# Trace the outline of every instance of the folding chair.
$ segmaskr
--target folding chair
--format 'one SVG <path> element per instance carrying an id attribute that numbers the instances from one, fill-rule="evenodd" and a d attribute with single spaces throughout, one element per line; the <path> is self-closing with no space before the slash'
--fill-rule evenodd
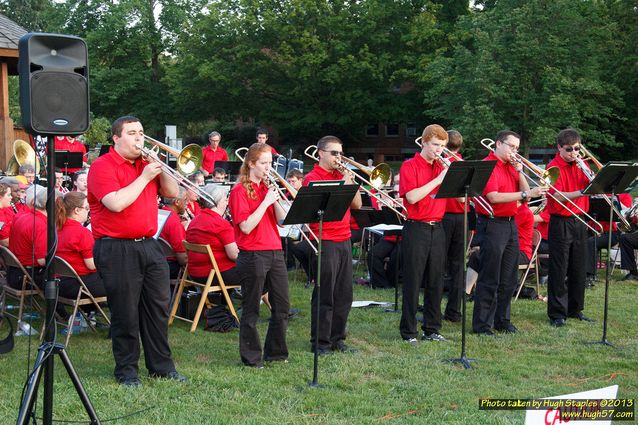
<path id="1" fill-rule="evenodd" d="M 43 294 L 24 267 L 13 253 L 6 246 L 0 246 L 0 257 L 4 264 L 5 268 L 8 272 L 9 267 L 14 267 L 20 269 L 24 276 L 22 281 L 22 285 L 20 289 L 16 289 L 9 286 L 8 282 L 3 286 L 0 300 L 1 310 L 3 314 L 10 316 L 21 322 L 24 311 L 25 303 L 27 297 L 31 297 L 35 295 L 39 295 L 44 299 Z M 6 298 L 9 297 L 19 302 L 19 307 L 17 316 L 7 311 Z M 38 311 L 42 311 L 42 308 L 34 298 L 33 301 L 34 305 Z"/>
<path id="2" fill-rule="evenodd" d="M 169 242 L 162 238 L 158 238 L 163 255 L 167 258 L 170 257 L 176 257 L 175 253 Z M 184 268 L 181 265 L 176 279 L 170 279 L 170 284 L 171 288 L 176 288 L 184 272 Z M 171 297 L 170 303 L 172 304 L 174 300 Z M 171 295 L 175 295 L 175 290 L 173 290 Z"/>
<path id="3" fill-rule="evenodd" d="M 176 319 L 192 323 L 190 332 L 194 332 L 197 327 L 204 306 L 208 301 L 208 293 L 221 292 L 225 299 L 232 315 L 239 323 L 239 319 L 237 315 L 227 289 L 240 288 L 240 285 L 226 285 L 222 277 L 216 262 L 212 251 L 209 244 L 193 244 L 183 240 L 186 254 L 195 253 L 207 254 L 211 263 L 211 270 L 204 285 L 189 278 L 188 263 L 185 268 L 174 296 L 173 303 L 169 319 L 169 326 Z M 201 297 L 193 320 L 176 315 L 178 309 L 184 288 L 194 286 L 201 289 Z M 212 285 L 215 280 L 216 285 Z"/>
<path id="4" fill-rule="evenodd" d="M 540 271 L 539 261 L 537 253 L 540 244 L 541 238 L 540 232 L 538 230 L 534 229 L 532 236 L 532 247 L 533 249 L 531 258 L 528 264 L 519 265 L 518 268 L 520 270 L 524 270 L 524 272 L 519 283 L 517 293 L 516 291 L 515 301 L 517 300 L 523 287 L 530 270 L 534 270 L 536 277 L 536 291 L 540 296 L 540 282 L 539 269 Z"/>
<path id="5" fill-rule="evenodd" d="M 54 271 L 57 276 L 72 278 L 76 279 L 80 285 L 80 289 L 76 298 L 74 299 L 65 298 L 60 296 L 58 298 L 59 303 L 73 307 L 73 311 L 66 323 L 60 323 L 66 326 L 67 332 L 65 342 L 65 346 L 67 346 L 70 338 L 74 319 L 80 306 L 85 305 L 93 304 L 99 313 L 104 319 L 109 326 L 111 322 L 99 304 L 108 302 L 106 296 L 95 298 L 91 293 L 81 278 L 70 264 L 65 260 L 55 255 L 53 263 Z M 97 330 L 91 322 L 81 310 L 79 310 L 93 331 Z"/>

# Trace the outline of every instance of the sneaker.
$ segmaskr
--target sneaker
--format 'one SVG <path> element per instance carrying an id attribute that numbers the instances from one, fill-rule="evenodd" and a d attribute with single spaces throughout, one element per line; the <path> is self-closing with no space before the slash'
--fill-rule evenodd
<path id="1" fill-rule="evenodd" d="M 161 378 L 174 381 L 181 382 L 187 382 L 188 380 L 185 376 L 180 374 L 176 371 L 174 371 L 164 374 L 150 374 L 150 377 L 155 378 Z"/>
<path id="2" fill-rule="evenodd" d="M 579 312 L 578 314 L 568 316 L 571 318 L 575 318 L 581 321 L 584 321 L 594 323 L 596 322 L 596 320 L 589 317 L 584 314 L 585 313 Z"/>
<path id="3" fill-rule="evenodd" d="M 509 334 L 513 334 L 518 332 L 518 329 L 512 324 L 510 323 L 506 325 L 499 327 L 495 327 L 495 330 L 500 332 Z"/>
<path id="4" fill-rule="evenodd" d="M 415 338 L 412 338 L 408 339 L 404 339 L 405 342 L 412 346 L 417 346 L 418 344 L 418 340 Z"/>
<path id="5" fill-rule="evenodd" d="M 142 386 L 142 384 L 141 380 L 137 377 L 133 377 L 131 378 L 120 378 L 117 380 L 119 384 L 124 386 L 131 387 L 138 387 Z"/>
<path id="6" fill-rule="evenodd" d="M 622 281 L 633 280 L 638 280 L 638 275 L 635 274 L 630 272 L 621 279 Z"/>
<path id="7" fill-rule="evenodd" d="M 444 342 L 448 340 L 443 336 L 435 332 L 428 334 L 423 333 L 422 340 Z"/>
<path id="8" fill-rule="evenodd" d="M 481 336 L 485 336 L 494 337 L 496 336 L 494 332 L 492 330 L 488 329 L 488 330 L 481 331 L 479 332 L 475 332 L 476 335 Z"/>
<path id="9" fill-rule="evenodd" d="M 350 353 L 354 353 L 358 351 L 357 349 L 350 347 L 343 341 L 338 341 L 331 349 L 335 352 Z"/>
<path id="10" fill-rule="evenodd" d="M 319 347 L 319 348 L 315 350 L 313 347 L 310 352 L 315 353 L 316 350 L 316 353 L 320 356 L 325 356 L 334 354 L 334 352 L 330 349 L 329 348 Z"/>
<path id="11" fill-rule="evenodd" d="M 559 319 L 550 319 L 550 325 L 554 327 L 561 327 L 565 326 L 566 322 L 565 319 L 561 318 L 557 318 Z"/>

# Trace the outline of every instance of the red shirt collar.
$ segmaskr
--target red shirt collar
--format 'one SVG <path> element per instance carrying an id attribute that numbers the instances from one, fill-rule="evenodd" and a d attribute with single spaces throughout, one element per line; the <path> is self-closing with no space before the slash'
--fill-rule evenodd
<path id="1" fill-rule="evenodd" d="M 329 171 L 325 169 L 318 164 L 314 164 L 313 172 L 317 173 L 322 180 L 340 180 L 344 177 L 343 176 L 340 172 L 336 170 L 332 171 Z"/>
<path id="2" fill-rule="evenodd" d="M 555 156 L 554 161 L 556 161 L 558 166 L 562 168 L 562 167 L 566 167 L 573 166 L 576 164 L 576 161 L 568 162 L 563 159 L 560 154 L 560 152 L 557 152 Z"/>
<path id="3" fill-rule="evenodd" d="M 428 163 L 427 160 L 424 159 L 420 152 L 417 152 L 414 157 L 417 162 L 420 162 L 420 166 L 421 165 L 433 166 L 434 165 L 436 161 L 434 160 L 433 159 L 432 163 Z"/>
<path id="4" fill-rule="evenodd" d="M 109 153 L 111 156 L 114 162 L 119 166 L 120 166 L 126 163 L 132 164 L 136 164 L 136 162 L 142 159 L 140 158 L 137 159 L 132 162 L 126 159 L 119 154 L 114 148 L 115 147 L 111 147 L 109 151 Z"/>

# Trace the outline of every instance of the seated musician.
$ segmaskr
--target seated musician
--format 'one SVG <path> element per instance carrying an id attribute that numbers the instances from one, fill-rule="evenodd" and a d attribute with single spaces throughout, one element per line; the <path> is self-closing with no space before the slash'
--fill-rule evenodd
<path id="1" fill-rule="evenodd" d="M 225 169 L 218 167 L 214 169 L 213 174 L 213 182 L 216 183 L 223 183 L 226 181 L 227 175 Z"/>
<path id="2" fill-rule="evenodd" d="M 31 185 L 26 191 L 26 204 L 30 210 L 16 216 L 9 237 L 9 248 L 29 273 L 33 272 L 35 281 L 38 286 L 43 287 L 43 276 L 47 246 L 47 214 L 46 210 L 47 192 L 45 187 L 37 185 Z M 10 286 L 17 289 L 21 288 L 23 275 L 19 268 L 9 267 L 7 271 L 7 281 Z"/>
<path id="3" fill-rule="evenodd" d="M 287 264 L 289 270 L 295 267 L 295 258 L 299 263 L 308 277 L 309 275 L 309 261 L 311 253 L 311 249 L 309 243 L 303 238 L 295 239 L 288 237 L 285 241 Z M 301 170 L 293 169 L 286 174 L 286 180 L 292 189 L 293 193 L 286 192 L 288 199 L 294 199 L 298 190 L 302 187 L 304 176 Z"/>
<path id="4" fill-rule="evenodd" d="M 65 177 L 62 171 L 58 168 L 56 168 L 55 171 L 55 190 L 61 193 L 62 195 L 70 191 L 63 185 L 63 184 L 65 180 Z"/>
<path id="5" fill-rule="evenodd" d="M 160 238 L 164 239 L 171 247 L 176 257 L 167 257 L 167 261 L 169 265 L 170 275 L 171 280 L 177 278 L 181 267 L 186 265 L 187 258 L 185 253 L 185 249 L 182 242 L 185 238 L 185 229 L 181 218 L 186 210 L 187 196 L 187 190 L 180 186 L 178 197 L 174 198 L 164 198 L 164 205 L 163 210 L 170 211 L 170 214 L 160 234 Z"/>
<path id="6" fill-rule="evenodd" d="M 94 239 L 90 230 L 82 225 L 87 221 L 89 210 L 87 196 L 80 192 L 69 192 L 62 196 L 56 198 L 56 223 L 58 230 L 58 242 L 56 254 L 68 262 L 82 279 L 88 289 L 94 297 L 101 297 L 106 295 L 105 287 L 97 271 L 93 258 Z M 60 296 L 67 298 L 75 299 L 80 289 L 80 283 L 75 278 L 65 277 L 60 280 L 59 289 Z M 85 311 L 89 312 L 95 308 L 91 303 Z"/>
<path id="7" fill-rule="evenodd" d="M 186 215 L 188 218 L 188 220 L 191 220 L 199 214 L 201 210 L 200 204 L 198 202 L 199 198 L 198 194 L 191 190 L 187 191 Z"/>
<path id="8" fill-rule="evenodd" d="M 635 250 L 638 249 L 638 232 L 634 232 L 630 233 L 621 233 L 619 237 L 619 247 L 621 254 L 621 268 L 629 272 L 622 279 L 623 281 L 627 280 L 634 281 L 638 280 L 638 269 L 636 262 Z M 628 219 L 634 227 L 638 222 L 638 216 L 634 215 L 628 218 Z"/>
<path id="9" fill-rule="evenodd" d="M 228 202 L 229 187 L 209 183 L 202 190 L 208 194 L 215 202 L 215 206 L 204 199 L 199 200 L 202 206 L 202 212 L 192 220 L 186 232 L 185 241 L 192 243 L 210 245 L 212 251 L 223 279 L 228 284 L 238 284 L 239 278 L 235 265 L 239 250 L 235 241 L 235 236 L 233 228 L 230 222 L 223 218 Z M 211 269 L 210 261 L 206 254 L 188 253 L 188 260 L 189 275 L 195 280 L 205 282 Z"/>
<path id="10" fill-rule="evenodd" d="M 11 194 L 11 188 L 8 184 L 0 183 L 0 245 L 7 247 L 9 246 L 9 237 L 14 217 L 14 213 L 11 207 L 11 203 L 12 199 Z"/>
<path id="11" fill-rule="evenodd" d="M 30 185 L 34 183 L 35 179 L 35 172 L 36 170 L 34 166 L 30 163 L 25 163 L 27 164 L 24 164 L 19 167 L 18 172 L 19 176 L 20 176 L 24 177 L 25 181 L 24 182 L 25 184 Z"/>
<path id="12" fill-rule="evenodd" d="M 73 191 L 80 192 L 88 196 L 87 183 L 87 171 L 82 170 L 73 174 L 72 178 L 73 184 Z"/>
<path id="13" fill-rule="evenodd" d="M 603 232 L 597 236 L 593 234 L 587 238 L 587 244 L 586 275 L 586 288 L 591 288 L 594 284 L 597 269 L 598 255 L 601 249 L 608 247 L 610 226 L 610 221 L 599 221 L 603 228 Z M 623 209 L 631 207 L 632 203 L 631 195 L 627 193 L 622 193 L 617 195 L 617 199 L 620 203 Z M 612 246 L 618 244 L 618 240 L 620 233 L 617 222 L 613 222 L 611 227 L 612 235 Z"/>
<path id="14" fill-rule="evenodd" d="M 204 175 L 201 170 L 197 171 L 192 174 L 188 176 L 188 180 L 200 187 L 204 186 L 205 184 L 205 179 Z"/>

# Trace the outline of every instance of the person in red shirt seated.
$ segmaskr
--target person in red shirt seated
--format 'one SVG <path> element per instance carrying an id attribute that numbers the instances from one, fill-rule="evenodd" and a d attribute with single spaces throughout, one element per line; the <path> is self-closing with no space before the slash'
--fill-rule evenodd
<path id="1" fill-rule="evenodd" d="M 55 171 L 55 175 L 56 181 L 55 186 L 55 190 L 61 193 L 62 195 L 70 191 L 63 185 L 63 184 L 65 180 L 65 177 L 62 171 L 58 168 L 56 168 Z"/>
<path id="2" fill-rule="evenodd" d="M 14 213 L 11 206 L 12 197 L 11 196 L 11 188 L 8 184 L 0 183 L 0 244 L 6 247 L 9 247 L 9 238 L 10 232 L 14 218 Z"/>
<path id="3" fill-rule="evenodd" d="M 272 155 L 269 145 L 253 144 L 246 154 L 240 170 L 239 182 L 231 191 L 229 203 L 237 244 L 240 250 L 237 260 L 242 294 L 242 317 L 240 325 L 240 355 L 244 365 L 259 368 L 263 367 L 263 361 L 285 361 L 288 357 L 288 350 L 286 340 L 289 306 L 287 271 L 277 224 L 285 218 L 286 213 L 278 201 L 279 194 L 267 184 L 272 164 Z M 264 347 L 263 356 L 257 324 L 259 317 L 260 301 L 265 286 L 268 290 L 271 307 L 271 315 Z"/>
<path id="4" fill-rule="evenodd" d="M 187 190 L 180 186 L 178 196 L 174 198 L 164 198 L 164 206 L 162 209 L 170 212 L 169 216 L 159 236 L 168 243 L 176 256 L 167 257 L 167 261 L 169 265 L 170 275 L 170 279 L 176 279 L 179 273 L 180 268 L 186 265 L 187 259 L 184 246 L 182 242 L 185 238 L 185 228 L 180 218 L 184 215 L 186 209 L 187 195 Z"/>
<path id="5" fill-rule="evenodd" d="M 82 170 L 73 174 L 72 180 L 73 182 L 73 191 L 81 192 L 86 195 L 88 194 L 87 185 L 87 171 Z"/>
<path id="6" fill-rule="evenodd" d="M 89 207 L 86 195 L 79 192 L 69 192 L 56 199 L 56 224 L 58 231 L 58 241 L 56 255 L 67 261 L 75 270 L 94 297 L 101 297 L 106 295 L 105 287 L 97 271 L 93 258 L 94 239 L 90 230 L 83 226 L 88 217 Z M 80 284 L 75 278 L 65 277 L 60 279 L 59 290 L 60 297 L 75 299 L 80 289 Z M 91 303 L 85 311 L 89 312 L 95 309 Z"/>
<path id="7" fill-rule="evenodd" d="M 213 182 L 218 183 L 223 183 L 226 181 L 227 175 L 225 169 L 221 168 L 215 168 L 213 172 Z"/>
<path id="8" fill-rule="evenodd" d="M 27 163 L 20 166 L 18 171 L 19 175 L 24 177 L 26 181 L 24 182 L 28 185 L 30 185 L 34 183 L 35 179 L 35 173 L 36 169 L 31 163 Z"/>
<path id="9" fill-rule="evenodd" d="M 267 144 L 268 139 L 269 135 L 268 130 L 264 128 L 259 128 L 256 133 L 256 142 L 260 144 Z M 279 155 L 275 148 L 271 146 L 270 145 L 271 153 L 274 160 L 275 156 Z"/>
<path id="10" fill-rule="evenodd" d="M 46 188 L 38 185 L 31 185 L 26 191 L 26 204 L 29 208 L 26 212 L 17 215 L 11 228 L 9 239 L 9 248 L 29 273 L 33 272 L 35 281 L 38 286 L 43 287 L 43 276 L 47 246 L 47 214 L 46 210 L 47 194 Z M 21 288 L 23 273 L 17 268 L 9 267 L 7 274 L 7 283 L 14 288 Z"/>
<path id="11" fill-rule="evenodd" d="M 203 154 L 204 156 L 200 170 L 206 178 L 214 171 L 216 161 L 228 161 L 228 156 L 226 151 L 220 147 L 221 135 L 218 131 L 212 131 L 209 135 L 209 145 L 203 149 Z"/>

